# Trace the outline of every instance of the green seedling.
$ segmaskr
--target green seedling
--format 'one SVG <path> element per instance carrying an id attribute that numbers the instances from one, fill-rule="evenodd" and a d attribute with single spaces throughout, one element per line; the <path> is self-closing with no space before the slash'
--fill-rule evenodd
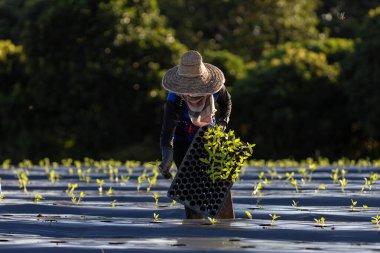
<path id="1" fill-rule="evenodd" d="M 245 213 L 249 219 L 252 219 L 252 214 L 248 211 L 246 209 Z"/>
<path id="2" fill-rule="evenodd" d="M 319 192 L 321 190 L 326 190 L 326 188 L 324 184 L 320 184 L 316 190 L 315 191 L 315 192 Z"/>
<path id="3" fill-rule="evenodd" d="M 261 189 L 263 188 L 262 183 L 263 182 L 259 182 L 254 188 L 253 193 L 252 191 L 252 196 L 255 195 L 262 195 Z"/>
<path id="4" fill-rule="evenodd" d="M 319 226 L 323 228 L 325 225 L 325 219 L 326 218 L 322 217 L 319 219 L 314 218 L 315 221 L 318 225 Z"/>
<path id="5" fill-rule="evenodd" d="M 346 174 L 347 176 L 347 171 L 345 169 L 341 169 L 341 172 L 342 178 L 345 178 Z"/>
<path id="6" fill-rule="evenodd" d="M 275 214 L 271 215 L 273 214 L 269 214 L 269 216 L 273 219 L 271 220 L 271 224 L 272 226 L 279 217 L 280 219 L 280 216 L 278 216 Z"/>
<path id="7" fill-rule="evenodd" d="M 152 172 L 153 172 L 153 176 L 148 178 L 149 185 L 148 186 L 146 190 L 148 192 L 150 192 L 152 186 L 157 185 L 157 178 L 159 174 L 156 168 L 154 168 Z"/>
<path id="8" fill-rule="evenodd" d="M 34 195 L 34 201 L 37 205 L 41 199 L 44 199 L 44 197 L 36 193 Z"/>
<path id="9" fill-rule="evenodd" d="M 290 173 L 288 172 L 285 173 L 286 177 L 286 181 L 288 181 L 292 179 L 293 179 L 295 173 L 293 172 Z"/>
<path id="10" fill-rule="evenodd" d="M 146 175 L 146 170 L 144 170 L 142 174 L 137 178 L 137 183 L 138 181 L 137 186 L 137 191 L 140 191 L 141 184 L 145 181 L 147 180 Z"/>
<path id="11" fill-rule="evenodd" d="M 294 200 L 292 200 L 292 206 L 294 207 L 298 207 L 299 202 L 297 200 L 297 202 Z"/>
<path id="12" fill-rule="evenodd" d="M 333 170 L 332 171 L 331 178 L 332 178 L 334 183 L 337 183 L 339 179 L 339 169 L 337 168 Z"/>
<path id="13" fill-rule="evenodd" d="M 58 173 L 59 172 L 54 171 L 56 170 L 51 170 L 49 173 L 49 180 L 53 186 L 56 183 L 54 182 L 59 182 L 60 177 Z"/>
<path id="14" fill-rule="evenodd" d="M 351 207 L 350 205 L 351 211 L 356 211 L 354 210 L 357 204 L 357 201 L 354 201 L 352 198 L 351 201 Z"/>
<path id="15" fill-rule="evenodd" d="M 99 195 L 102 195 L 103 191 L 103 188 L 102 187 L 104 183 L 104 179 L 96 179 L 97 184 L 99 185 L 98 189 Z"/>
<path id="16" fill-rule="evenodd" d="M 5 197 L 6 196 L 2 193 L 0 193 L 0 201 L 4 199 Z"/>
<path id="17" fill-rule="evenodd" d="M 370 217 L 372 218 L 371 222 L 376 225 L 377 229 L 380 229 L 380 215 L 376 215 L 375 217 Z"/>
<path id="18" fill-rule="evenodd" d="M 177 202 L 174 200 L 173 200 L 169 207 L 170 207 L 174 206 Z"/>
<path id="19" fill-rule="evenodd" d="M 208 217 L 208 219 L 211 223 L 213 225 L 218 222 L 220 221 L 215 218 Z"/>
<path id="20" fill-rule="evenodd" d="M 156 223 L 159 219 L 159 214 L 154 213 L 154 220 Z"/>
<path id="21" fill-rule="evenodd" d="M 308 172 L 307 169 L 302 167 L 303 168 L 298 168 L 297 170 L 299 174 L 301 174 L 303 178 L 306 178 L 308 176 Z"/>
<path id="22" fill-rule="evenodd" d="M 111 188 L 110 186 L 106 193 L 107 196 L 112 196 L 113 192 L 112 186 Z"/>
<path id="23" fill-rule="evenodd" d="M 74 193 L 72 193 L 70 194 L 71 200 L 73 203 L 76 203 L 77 199 Z"/>
<path id="24" fill-rule="evenodd" d="M 74 194 L 74 190 L 78 187 L 78 184 L 74 183 L 76 184 L 72 184 L 70 183 L 69 182 L 67 191 L 69 194 L 70 196 L 73 192 Z"/>
<path id="25" fill-rule="evenodd" d="M 5 159 L 7 160 L 4 160 L 1 167 L 6 170 L 7 168 L 8 170 L 11 166 L 11 160 L 9 159 Z"/>
<path id="26" fill-rule="evenodd" d="M 132 175 L 134 170 L 132 169 L 134 168 L 128 168 L 127 170 L 129 175 Z"/>
<path id="27" fill-rule="evenodd" d="M 122 183 L 120 184 L 125 185 L 126 185 L 127 181 L 128 182 L 130 178 L 130 176 L 122 175 L 121 177 Z"/>
<path id="28" fill-rule="evenodd" d="M 17 175 L 20 186 L 19 184 L 19 188 L 23 189 L 24 192 L 27 192 L 27 185 L 29 181 L 27 174 L 28 173 L 23 170 L 18 170 Z"/>
<path id="29" fill-rule="evenodd" d="M 205 149 L 208 154 L 208 157 L 198 159 L 209 166 L 209 168 L 206 172 L 214 184 L 216 180 L 232 180 L 232 183 L 236 181 L 239 175 L 240 170 L 244 163 L 253 153 L 252 149 L 256 144 L 244 144 L 240 139 L 235 137 L 234 131 L 231 130 L 227 133 L 223 132 L 221 126 L 214 127 L 216 128 L 209 127 L 204 136 L 207 142 L 204 146 Z"/>
<path id="30" fill-rule="evenodd" d="M 156 206 L 158 206 L 158 202 L 159 198 L 160 195 L 158 193 L 154 193 L 153 196 L 153 197 L 155 201 Z"/>
<path id="31" fill-rule="evenodd" d="M 111 203 L 111 207 L 114 208 L 116 207 L 116 201 L 118 200 L 113 200 Z"/>
<path id="32" fill-rule="evenodd" d="M 370 179 L 364 178 L 365 183 L 363 187 L 361 189 L 362 193 L 365 189 L 366 188 L 370 190 L 372 189 L 373 181 L 370 177 Z"/>
<path id="33" fill-rule="evenodd" d="M 81 201 L 86 195 L 84 192 L 80 192 L 79 197 L 77 203 L 78 205 Z"/>
<path id="34" fill-rule="evenodd" d="M 348 180 L 347 182 L 346 178 L 342 178 L 344 179 L 339 180 L 339 183 L 341 187 L 341 191 L 344 192 L 345 191 L 345 187 L 346 187 Z"/>
<path id="35" fill-rule="evenodd" d="M 296 179 L 292 178 L 291 181 L 291 185 L 294 186 L 294 187 L 296 191 L 296 193 L 300 193 L 299 192 L 297 181 Z"/>
<path id="36" fill-rule="evenodd" d="M 367 205 L 363 205 L 363 209 L 367 209 L 369 207 Z"/>

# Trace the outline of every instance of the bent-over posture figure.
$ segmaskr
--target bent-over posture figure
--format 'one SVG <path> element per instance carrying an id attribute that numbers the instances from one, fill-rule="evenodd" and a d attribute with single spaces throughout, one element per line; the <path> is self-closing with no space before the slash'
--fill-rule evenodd
<path id="1" fill-rule="evenodd" d="M 221 70 L 212 64 L 203 63 L 201 55 L 196 51 L 189 51 L 181 57 L 179 65 L 167 71 L 162 81 L 162 87 L 169 92 L 165 106 L 160 141 L 162 156 L 162 162 L 159 166 L 160 171 L 165 178 L 171 178 L 169 170 L 174 160 L 176 166 L 179 167 L 199 127 L 207 125 L 220 125 L 224 130 L 229 122 L 232 104 L 230 95 L 224 85 L 225 79 Z M 225 219 L 234 219 L 234 213 L 231 194 L 230 192 L 218 218 Z M 199 219 L 204 218 L 202 214 L 195 211 L 185 206 L 186 218 L 191 219 Z M 216 105 L 217 103 L 219 111 L 217 120 L 215 119 Z"/>

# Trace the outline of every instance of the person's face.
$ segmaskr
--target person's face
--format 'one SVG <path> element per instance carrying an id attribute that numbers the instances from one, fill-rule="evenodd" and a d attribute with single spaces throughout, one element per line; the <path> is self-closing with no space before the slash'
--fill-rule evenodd
<path id="1" fill-rule="evenodd" d="M 204 106 L 207 96 L 202 96 L 188 95 L 184 95 L 184 97 L 189 106 L 194 107 L 192 108 L 202 107 Z"/>

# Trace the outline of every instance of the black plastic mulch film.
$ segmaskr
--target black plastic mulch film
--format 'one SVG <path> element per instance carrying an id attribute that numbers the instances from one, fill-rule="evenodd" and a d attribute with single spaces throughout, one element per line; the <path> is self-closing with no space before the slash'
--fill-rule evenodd
<path id="1" fill-rule="evenodd" d="M 206 143 L 205 137 L 203 137 L 208 128 L 207 126 L 199 129 L 192 142 L 178 170 L 168 191 L 168 197 L 188 207 L 189 208 L 204 214 L 205 216 L 214 218 L 218 216 L 220 211 L 223 206 L 230 189 L 232 187 L 233 183 L 231 179 L 223 180 L 216 180 L 214 184 L 206 172 L 209 169 L 208 165 L 198 160 L 201 157 L 205 158 L 208 157 L 207 151 L 203 148 Z"/>

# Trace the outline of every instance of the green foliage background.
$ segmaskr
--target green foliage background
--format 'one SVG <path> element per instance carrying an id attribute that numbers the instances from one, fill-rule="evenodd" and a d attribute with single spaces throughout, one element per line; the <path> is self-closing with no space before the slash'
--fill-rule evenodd
<path id="1" fill-rule="evenodd" d="M 380 41 L 379 0 L 350 1 L 304 0 L 227 1 L 183 0 L 176 1 L 162 0 L 0 0 L 0 159 L 10 158 L 15 161 L 27 158 L 36 160 L 47 156 L 53 159 L 67 157 L 80 158 L 84 157 L 147 160 L 160 159 L 159 140 L 163 106 L 166 94 L 159 84 L 165 71 L 178 63 L 181 54 L 190 48 L 202 52 L 205 61 L 217 65 L 225 72 L 227 86 L 233 96 L 233 112 L 230 126 L 246 141 L 257 144 L 253 157 L 272 159 L 289 157 L 324 156 L 334 159 L 342 156 L 357 157 L 378 157 L 380 153 L 380 91 L 380 66 L 379 53 Z"/>

